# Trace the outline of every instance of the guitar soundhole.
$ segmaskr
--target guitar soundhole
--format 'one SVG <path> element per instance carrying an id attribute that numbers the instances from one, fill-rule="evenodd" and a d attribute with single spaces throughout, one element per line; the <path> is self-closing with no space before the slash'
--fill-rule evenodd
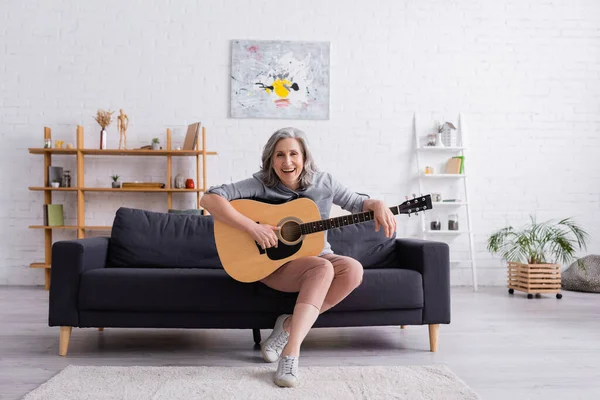
<path id="1" fill-rule="evenodd" d="M 301 233 L 301 229 L 298 223 L 293 221 L 288 221 L 282 225 L 280 233 L 283 239 L 289 242 L 294 242 L 299 239 L 302 235 Z"/>

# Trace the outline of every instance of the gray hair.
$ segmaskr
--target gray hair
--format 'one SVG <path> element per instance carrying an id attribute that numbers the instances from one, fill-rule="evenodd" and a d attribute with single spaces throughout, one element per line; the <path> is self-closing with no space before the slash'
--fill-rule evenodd
<path id="1" fill-rule="evenodd" d="M 272 161 L 276 145 L 281 139 L 293 138 L 298 141 L 302 150 L 304 162 L 303 169 L 299 177 L 299 187 L 303 189 L 309 187 L 312 183 L 313 174 L 317 171 L 312 155 L 308 147 L 307 140 L 305 133 L 297 128 L 287 127 L 278 130 L 271 135 L 264 147 L 262 157 L 261 177 L 266 186 L 273 187 L 279 183 L 279 178 L 272 167 Z"/>

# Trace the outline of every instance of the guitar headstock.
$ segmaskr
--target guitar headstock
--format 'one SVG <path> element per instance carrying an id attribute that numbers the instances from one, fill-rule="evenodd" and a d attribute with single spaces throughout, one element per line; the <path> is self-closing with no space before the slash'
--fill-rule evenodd
<path id="1" fill-rule="evenodd" d="M 431 195 L 426 195 L 416 196 L 412 199 L 407 200 L 398 206 L 399 214 L 411 214 L 431 210 L 432 206 Z"/>

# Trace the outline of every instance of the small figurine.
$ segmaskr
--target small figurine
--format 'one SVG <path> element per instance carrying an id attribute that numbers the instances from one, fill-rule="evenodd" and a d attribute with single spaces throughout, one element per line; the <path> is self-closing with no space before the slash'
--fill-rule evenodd
<path id="1" fill-rule="evenodd" d="M 120 114 L 117 118 L 117 127 L 119 131 L 120 139 L 119 145 L 119 149 L 125 149 L 127 148 L 126 139 L 126 133 L 128 126 L 129 120 L 127 115 L 123 113 L 123 109 L 120 109 Z"/>

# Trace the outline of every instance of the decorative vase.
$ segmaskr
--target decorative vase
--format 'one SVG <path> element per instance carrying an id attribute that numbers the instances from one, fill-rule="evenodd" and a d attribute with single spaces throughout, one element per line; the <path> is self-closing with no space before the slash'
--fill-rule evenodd
<path id="1" fill-rule="evenodd" d="M 107 147 L 107 131 L 104 129 L 102 129 L 100 133 L 100 149 L 106 149 Z"/>
<path id="2" fill-rule="evenodd" d="M 194 189 L 195 186 L 194 181 L 193 179 L 189 178 L 185 181 L 185 187 L 189 189 Z"/>
<path id="3" fill-rule="evenodd" d="M 443 144 L 447 147 L 457 147 L 457 136 L 456 131 L 448 129 L 449 130 L 444 130 L 441 135 L 442 135 L 442 140 Z"/>
<path id="4" fill-rule="evenodd" d="M 453 213 L 448 216 L 448 230 L 451 231 L 458 231 L 459 229 L 459 227 L 458 214 Z"/>
<path id="5" fill-rule="evenodd" d="M 182 176 L 179 174 L 177 174 L 174 179 L 174 188 L 178 189 L 185 188 L 185 182 L 183 176 Z"/>
<path id="6" fill-rule="evenodd" d="M 60 182 L 51 182 L 51 186 L 54 188 L 56 188 L 60 187 Z"/>
<path id="7" fill-rule="evenodd" d="M 112 182 L 112 188 L 120 188 L 121 186 L 120 182 Z"/>
<path id="8" fill-rule="evenodd" d="M 436 138 L 436 142 L 435 147 L 446 147 L 443 142 L 442 139 L 442 133 L 440 132 L 441 133 L 437 133 Z"/>
<path id="9" fill-rule="evenodd" d="M 158 150 L 160 149 L 159 145 L 160 147 L 159 143 L 154 143 L 153 141 L 152 146 L 152 150 Z"/>

